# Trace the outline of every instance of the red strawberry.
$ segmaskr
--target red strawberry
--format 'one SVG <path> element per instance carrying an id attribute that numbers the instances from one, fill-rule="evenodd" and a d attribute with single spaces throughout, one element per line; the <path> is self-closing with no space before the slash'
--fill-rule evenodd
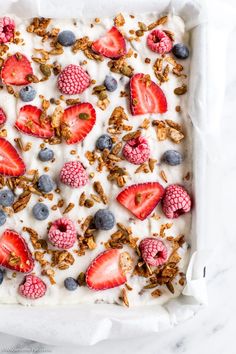
<path id="1" fill-rule="evenodd" d="M 94 41 L 92 45 L 92 49 L 93 51 L 102 55 L 109 58 L 119 58 L 125 54 L 126 54 L 126 45 L 125 40 L 123 36 L 118 29 L 114 26 L 100 38 L 98 40 Z"/>
<path id="2" fill-rule="evenodd" d="M 52 127 L 49 121 L 45 119 L 41 122 L 40 119 L 42 112 L 43 111 L 34 106 L 30 105 L 26 105 L 21 108 L 16 121 L 15 126 L 17 129 L 24 133 L 35 136 L 41 138 L 49 138 L 53 136 L 54 134 Z"/>
<path id="3" fill-rule="evenodd" d="M 167 110 L 167 101 L 165 95 L 160 87 L 152 81 L 150 80 L 150 76 L 140 73 L 133 75 L 130 81 L 130 91 L 131 109 L 132 115 L 139 115 L 149 113 L 165 113 Z"/>
<path id="4" fill-rule="evenodd" d="M 1 107 L 0 109 L 0 126 L 1 126 L 5 123 L 7 118 L 5 113 L 3 109 Z"/>
<path id="5" fill-rule="evenodd" d="M 128 187 L 120 193 L 118 195 L 116 199 L 121 204 L 137 217 L 138 219 L 143 220 L 150 214 L 160 201 L 164 194 L 164 188 L 157 182 L 147 182 L 149 183 L 144 183 L 132 185 Z"/>
<path id="6" fill-rule="evenodd" d="M 26 85 L 30 82 L 27 79 L 27 75 L 32 74 L 33 74 L 33 71 L 30 63 L 26 56 L 20 53 L 16 53 L 5 60 L 1 73 L 2 82 L 8 85 Z"/>
<path id="7" fill-rule="evenodd" d="M 84 139 L 94 126 L 96 119 L 96 113 L 94 107 L 89 103 L 81 103 L 65 109 L 64 114 L 62 118 L 62 134 L 65 138 L 67 144 L 74 144 Z"/>
<path id="8" fill-rule="evenodd" d="M 119 249 L 110 249 L 105 251 L 100 254 L 92 261 L 87 270 L 86 275 L 86 282 L 88 287 L 93 290 L 104 290 L 112 288 L 119 286 L 123 284 L 127 281 L 125 274 L 128 270 L 129 272 L 132 268 L 132 261 L 130 255 L 126 252 L 120 253 Z"/>
<path id="9" fill-rule="evenodd" d="M 2 266 L 12 270 L 24 273 L 27 273 L 33 270 L 34 265 L 34 261 L 32 257 L 31 253 L 23 237 L 14 231 L 7 229 L 0 237 L 0 266 Z"/>
<path id="10" fill-rule="evenodd" d="M 22 175 L 24 174 L 26 169 L 25 165 L 23 161 L 16 150 L 11 144 L 11 143 L 4 139 L 5 138 L 0 138 L 0 174 L 7 176 L 17 177 Z"/>

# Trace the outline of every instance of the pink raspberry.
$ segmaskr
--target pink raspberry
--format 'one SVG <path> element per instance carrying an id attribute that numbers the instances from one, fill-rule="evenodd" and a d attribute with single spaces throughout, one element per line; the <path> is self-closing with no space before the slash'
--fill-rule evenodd
<path id="1" fill-rule="evenodd" d="M 10 41 L 14 36 L 15 24 L 14 20 L 8 17 L 2 17 L 4 18 L 0 18 L 0 44 L 6 43 Z"/>
<path id="2" fill-rule="evenodd" d="M 143 260 L 148 264 L 152 266 L 159 266 L 166 262 L 168 255 L 167 249 L 163 242 L 157 239 L 153 238 L 145 238 L 140 242 L 140 246 L 139 246 Z"/>
<path id="3" fill-rule="evenodd" d="M 87 184 L 88 180 L 88 176 L 86 172 L 86 171 L 81 163 L 77 161 L 72 161 L 65 163 L 60 173 L 60 178 L 61 182 L 73 188 L 78 188 Z"/>
<path id="4" fill-rule="evenodd" d="M 89 85 L 90 83 L 90 77 L 86 71 L 80 66 L 78 65 L 71 64 L 64 68 L 64 69 L 60 74 L 58 78 L 58 83 L 57 81 L 58 89 L 64 94 L 73 95 L 82 93 Z"/>
<path id="5" fill-rule="evenodd" d="M 158 53 L 161 54 L 167 53 L 171 51 L 172 47 L 173 46 L 172 41 L 168 35 L 164 32 L 159 30 L 154 30 L 148 35 L 147 40 L 147 44 L 149 48 L 153 51 Z"/>
<path id="6" fill-rule="evenodd" d="M 52 224 L 49 230 L 48 236 L 49 240 L 54 246 L 59 248 L 62 249 L 68 249 L 72 247 L 76 241 L 76 231 L 74 223 L 69 219 L 67 218 L 62 218 L 55 220 Z"/>
<path id="7" fill-rule="evenodd" d="M 182 186 L 178 185 L 171 185 L 166 188 L 164 197 L 162 201 L 162 207 L 163 211 L 167 218 L 171 218 L 171 219 L 179 217 L 181 214 L 189 212 L 191 209 L 191 199 L 189 195 L 185 189 Z"/>
<path id="8" fill-rule="evenodd" d="M 45 295 L 47 288 L 45 283 L 38 277 L 34 275 L 30 274 L 31 275 L 26 275 L 23 282 L 19 287 L 19 294 L 23 296 L 30 299 L 36 299 L 41 297 Z"/>
<path id="9" fill-rule="evenodd" d="M 145 162 L 149 159 L 150 155 L 150 147 L 149 147 L 147 139 L 141 136 L 130 140 L 124 145 L 123 150 L 123 154 L 127 161 L 129 161 L 129 162 L 137 165 L 141 164 Z"/>

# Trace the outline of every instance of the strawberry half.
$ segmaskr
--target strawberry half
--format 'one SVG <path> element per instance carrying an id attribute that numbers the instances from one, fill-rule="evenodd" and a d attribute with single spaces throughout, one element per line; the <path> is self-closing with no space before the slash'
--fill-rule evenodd
<path id="1" fill-rule="evenodd" d="M 4 267 L 18 272 L 27 273 L 33 270 L 34 265 L 34 261 L 32 257 L 31 253 L 23 237 L 14 231 L 7 229 L 0 237 L 0 265 Z"/>
<path id="2" fill-rule="evenodd" d="M 108 32 L 97 40 L 93 42 L 92 46 L 92 50 L 95 52 L 104 56 L 112 59 L 119 58 L 125 54 L 126 54 L 126 43 L 124 38 L 120 31 L 114 26 L 108 31 Z"/>
<path id="3" fill-rule="evenodd" d="M 167 102 L 166 97 L 161 88 L 156 84 L 150 80 L 150 76 L 140 73 L 133 75 L 130 81 L 130 93 L 131 109 L 132 115 L 139 115 L 149 113 L 165 113 L 167 110 Z"/>
<path id="4" fill-rule="evenodd" d="M 65 109 L 62 119 L 62 135 L 66 140 L 66 144 L 74 144 L 79 142 L 83 140 L 92 129 L 95 123 L 96 119 L 96 113 L 94 107 L 89 103 L 81 103 Z"/>
<path id="5" fill-rule="evenodd" d="M 5 113 L 3 109 L 0 107 L 0 126 L 1 126 L 6 122 L 7 118 Z"/>
<path id="6" fill-rule="evenodd" d="M 132 185 L 128 187 L 120 193 L 118 195 L 116 199 L 121 204 L 126 208 L 139 219 L 143 220 L 147 218 L 163 197 L 164 193 L 164 188 L 157 182 L 147 182 L 149 183 L 144 183 Z"/>
<path id="7" fill-rule="evenodd" d="M 0 138 L 0 174 L 6 176 L 17 177 L 22 175 L 25 173 L 26 167 L 22 159 L 19 155 L 15 148 L 11 145 L 12 144 L 3 138 Z"/>
<path id="8" fill-rule="evenodd" d="M 54 134 L 51 124 L 49 120 L 45 119 L 41 121 L 40 119 L 42 112 L 43 111 L 34 106 L 30 105 L 26 105 L 21 108 L 16 121 L 15 126 L 17 129 L 24 133 L 35 136 L 41 138 L 49 138 L 53 136 Z"/>
<path id="9" fill-rule="evenodd" d="M 125 274 L 128 270 L 129 272 L 132 268 L 132 261 L 130 255 L 126 252 L 120 253 L 119 249 L 110 249 L 103 252 L 96 257 L 91 263 L 88 268 L 86 272 L 86 282 L 88 287 L 93 290 L 104 290 L 112 288 L 119 286 L 123 284 L 127 281 Z"/>
<path id="10" fill-rule="evenodd" d="M 4 84 L 11 85 L 16 85 L 18 86 L 23 85 L 27 85 L 29 82 L 27 78 L 27 75 L 33 74 L 33 71 L 30 63 L 26 56 L 20 53 L 16 53 L 6 59 L 3 65 L 1 73 L 1 77 Z"/>

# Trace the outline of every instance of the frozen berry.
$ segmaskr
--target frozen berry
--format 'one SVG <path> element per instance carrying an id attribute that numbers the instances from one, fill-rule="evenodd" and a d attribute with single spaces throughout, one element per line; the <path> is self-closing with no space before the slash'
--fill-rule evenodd
<path id="1" fill-rule="evenodd" d="M 175 150 L 168 150 L 163 154 L 162 159 L 163 161 L 168 164 L 172 166 L 175 166 L 181 164 L 183 160 L 182 154 L 179 152 Z"/>
<path id="2" fill-rule="evenodd" d="M 20 97 L 23 102 L 28 102 L 33 101 L 36 95 L 36 90 L 31 86 L 26 86 L 22 88 L 19 92 Z"/>
<path id="3" fill-rule="evenodd" d="M 139 246 L 143 260 L 148 264 L 152 266 L 159 266 L 166 262 L 168 255 L 167 249 L 163 242 L 162 241 L 155 238 L 153 238 L 149 237 L 144 239 L 140 242 L 140 246 Z"/>
<path id="4" fill-rule="evenodd" d="M 52 150 L 48 148 L 44 148 L 43 150 L 42 148 L 38 154 L 39 159 L 43 162 L 50 161 L 54 158 L 54 154 L 53 150 Z"/>
<path id="5" fill-rule="evenodd" d="M 2 210 L 0 210 L 0 226 L 4 225 L 6 221 L 6 215 L 4 211 Z"/>
<path id="6" fill-rule="evenodd" d="M 72 161 L 65 163 L 60 173 L 60 178 L 61 182 L 73 188 L 78 188 L 83 186 L 87 184 L 88 180 L 88 176 L 86 171 L 82 164 L 78 161 Z"/>
<path id="7" fill-rule="evenodd" d="M 94 223 L 97 229 L 104 230 L 109 230 L 113 228 L 115 224 L 115 218 L 112 212 L 107 209 L 101 209 L 97 211 L 94 216 Z"/>
<path id="8" fill-rule="evenodd" d="M 127 141 L 123 148 L 122 152 L 127 161 L 129 161 L 129 162 L 137 165 L 141 164 L 145 162 L 149 159 L 150 155 L 150 148 L 147 139 L 141 136 L 138 137 Z"/>
<path id="9" fill-rule="evenodd" d="M 49 215 L 49 210 L 47 206 L 43 203 L 38 203 L 34 205 L 33 209 L 33 213 L 34 217 L 38 220 L 43 220 L 47 219 L 47 218 Z"/>
<path id="10" fill-rule="evenodd" d="M 105 78 L 104 84 L 106 88 L 109 92 L 112 92 L 116 90 L 117 88 L 117 84 L 118 86 L 116 79 L 113 77 L 109 75 L 108 74 Z"/>
<path id="11" fill-rule="evenodd" d="M 52 191 L 55 185 L 50 176 L 49 176 L 45 174 L 39 177 L 38 183 L 38 187 L 41 192 L 48 193 Z"/>
<path id="12" fill-rule="evenodd" d="M 103 151 L 105 149 L 111 150 L 113 144 L 112 140 L 110 136 L 106 134 L 104 134 L 102 135 L 98 138 L 96 142 L 96 146 L 99 150 Z"/>
<path id="13" fill-rule="evenodd" d="M 82 93 L 90 84 L 90 77 L 87 72 L 82 68 L 84 67 L 77 65 L 71 64 L 69 65 L 63 69 L 58 78 L 57 85 L 58 85 L 58 89 L 64 94 L 73 95 Z"/>
<path id="14" fill-rule="evenodd" d="M 0 205 L 5 206 L 3 207 L 8 207 L 12 205 L 14 201 L 14 195 L 12 191 L 8 189 L 3 189 L 5 190 L 0 191 Z"/>
<path id="15" fill-rule="evenodd" d="M 189 195 L 185 189 L 182 186 L 174 184 L 172 185 L 171 185 L 166 188 L 164 197 L 162 200 L 162 207 L 163 211 L 167 218 L 177 218 L 182 214 L 189 212 L 191 209 L 191 199 Z"/>
<path id="16" fill-rule="evenodd" d="M 0 269 L 0 286 L 2 284 L 4 277 L 4 270 Z"/>
<path id="17" fill-rule="evenodd" d="M 60 32 L 58 36 L 58 41 L 61 45 L 66 47 L 71 46 L 75 43 L 76 39 L 75 35 L 72 31 L 68 30 L 63 30 L 65 31 Z"/>
<path id="18" fill-rule="evenodd" d="M 61 249 L 67 249 L 72 247 L 76 241 L 76 231 L 74 223 L 70 219 L 66 218 L 61 218 L 56 220 L 55 220 L 52 224 L 49 230 L 48 237 L 51 243 L 55 246 Z"/>
<path id="19" fill-rule="evenodd" d="M 189 50 L 183 43 L 179 43 L 174 45 L 172 51 L 175 56 L 179 59 L 187 59 L 189 56 Z"/>
<path id="20" fill-rule="evenodd" d="M 19 293 L 20 295 L 30 299 L 36 299 L 41 297 L 45 295 L 47 288 L 45 283 L 38 277 L 30 274 L 31 275 L 26 275 L 26 276 L 23 282 L 19 287 Z"/>
<path id="21" fill-rule="evenodd" d="M 78 286 L 78 282 L 73 278 L 71 277 L 69 277 L 64 280 L 64 285 L 67 290 L 72 291 L 76 290 L 76 289 Z"/>
<path id="22" fill-rule="evenodd" d="M 170 52 L 172 48 L 172 41 L 164 31 L 158 30 L 152 30 L 154 31 L 150 32 L 147 38 L 147 44 L 148 46 L 151 50 L 160 54 L 164 54 Z"/>
<path id="23" fill-rule="evenodd" d="M 0 18 L 0 44 L 6 43 L 10 41 L 14 36 L 15 24 L 14 20 L 8 17 L 2 17 L 4 18 Z"/>
<path id="24" fill-rule="evenodd" d="M 6 122 L 7 118 L 5 113 L 3 109 L 0 107 L 0 126 L 1 126 Z"/>

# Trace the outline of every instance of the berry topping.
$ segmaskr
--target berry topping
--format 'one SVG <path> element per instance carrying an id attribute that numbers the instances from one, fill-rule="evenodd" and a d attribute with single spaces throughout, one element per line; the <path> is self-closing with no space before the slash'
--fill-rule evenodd
<path id="1" fill-rule="evenodd" d="M 34 265 L 34 261 L 31 254 L 26 242 L 23 237 L 14 231 L 7 229 L 0 237 L 0 266 L 16 271 L 24 273 L 27 273 L 33 270 Z"/>
<path id="2" fill-rule="evenodd" d="M 155 238 L 145 238 L 140 242 L 140 246 L 139 246 L 143 260 L 148 264 L 152 266 L 159 266 L 166 262 L 167 260 L 168 254 L 167 249 L 163 242 Z"/>
<path id="3" fill-rule="evenodd" d="M 4 272 L 1 268 L 0 270 L 0 286 L 2 284 L 4 277 Z"/>
<path id="4" fill-rule="evenodd" d="M 83 166 L 79 161 L 72 161 L 65 163 L 60 173 L 60 178 L 61 182 L 73 188 L 78 188 L 83 186 L 87 184 L 88 180 L 88 176 L 86 171 Z"/>
<path id="5" fill-rule="evenodd" d="M 23 102 L 29 102 L 33 100 L 36 96 L 36 91 L 33 87 L 29 85 L 30 86 L 26 86 L 19 91 L 19 93 L 20 97 Z"/>
<path id="6" fill-rule="evenodd" d="M 20 53 L 16 53 L 16 54 L 11 56 L 6 59 L 3 65 L 1 73 L 1 77 L 4 84 L 9 85 L 17 85 L 15 86 L 25 85 L 29 84 L 29 80 L 27 78 L 28 75 L 32 75 L 33 71 L 30 63 L 26 56 Z"/>
<path id="7" fill-rule="evenodd" d="M 90 78 L 88 74 L 82 67 L 78 65 L 71 64 L 69 65 L 63 69 L 58 78 L 58 83 L 57 81 L 58 89 L 64 94 L 73 95 L 77 94 L 81 94 L 90 84 Z"/>
<path id="8" fill-rule="evenodd" d="M 127 141 L 123 148 L 123 154 L 127 161 L 129 161 L 129 162 L 137 165 L 141 164 L 145 162 L 149 159 L 150 155 L 150 150 L 149 145 L 147 139 L 141 136 L 138 137 Z"/>
<path id="9" fill-rule="evenodd" d="M 102 230 L 109 230 L 113 228 L 115 224 L 115 218 L 113 213 L 107 209 L 101 209 L 97 211 L 94 216 L 94 223 L 96 228 Z"/>
<path id="10" fill-rule="evenodd" d="M 98 138 L 96 142 L 96 146 L 99 150 L 103 151 L 105 149 L 111 150 L 113 144 L 112 139 L 108 134 L 104 134 L 102 135 Z"/>
<path id="11" fill-rule="evenodd" d="M 123 36 L 118 29 L 114 26 L 100 38 L 92 43 L 92 50 L 97 53 L 109 58 L 119 58 L 125 54 L 126 54 L 126 45 L 125 40 Z"/>
<path id="12" fill-rule="evenodd" d="M 54 134 L 50 121 L 47 117 L 42 120 L 43 119 L 41 119 L 43 111 L 38 108 L 34 106 L 30 105 L 26 105 L 21 108 L 16 121 L 15 123 L 15 127 L 20 131 L 26 134 L 32 135 L 36 137 L 43 138 L 49 138 L 53 136 Z"/>
<path id="13" fill-rule="evenodd" d="M 164 197 L 162 201 L 162 207 L 163 211 L 167 218 L 171 218 L 171 219 L 179 217 L 182 214 L 189 212 L 191 209 L 191 199 L 189 195 L 185 189 L 181 186 L 172 184 L 174 185 L 171 185 L 166 188 Z"/>
<path id="14" fill-rule="evenodd" d="M 52 150 L 48 148 L 44 148 L 43 150 L 42 148 L 38 154 L 38 158 L 43 162 L 50 161 L 54 158 L 54 154 L 53 150 Z"/>
<path id="15" fill-rule="evenodd" d="M 44 193 L 48 193 L 52 191 L 54 189 L 55 185 L 50 176 L 49 176 L 45 174 L 43 175 L 41 175 L 38 180 L 38 187 L 40 191 Z"/>
<path id="16" fill-rule="evenodd" d="M 67 290 L 72 291 L 76 290 L 78 286 L 78 282 L 76 281 L 77 280 L 71 277 L 67 277 L 64 281 L 64 285 Z"/>
<path id="17" fill-rule="evenodd" d="M 109 92 L 112 92 L 116 90 L 118 85 L 116 79 L 113 77 L 109 75 L 106 75 L 105 79 L 104 84 L 106 88 Z"/>
<path id="18" fill-rule="evenodd" d="M 86 282 L 88 287 L 92 290 L 104 290 L 112 288 L 117 287 L 123 284 L 127 281 L 125 273 L 132 269 L 132 261 L 130 255 L 126 252 L 120 253 L 118 249 L 110 249 L 98 255 L 91 263 L 88 268 L 86 272 Z"/>
<path id="19" fill-rule="evenodd" d="M 4 225 L 6 221 L 6 217 L 7 219 L 5 212 L 4 211 L 0 209 L 0 226 Z"/>
<path id="20" fill-rule="evenodd" d="M 163 154 L 162 159 L 163 161 L 169 165 L 174 166 L 181 164 L 183 160 L 182 154 L 179 152 L 175 150 L 168 150 Z"/>
<path id="21" fill-rule="evenodd" d="M 68 249 L 72 247 L 76 241 L 76 231 L 74 223 L 69 219 L 67 218 L 61 218 L 53 222 L 49 230 L 48 236 L 49 240 L 54 246 L 59 248 L 62 249 Z"/>
<path id="22" fill-rule="evenodd" d="M 132 185 L 126 188 L 121 192 L 117 195 L 117 201 L 126 208 L 139 219 L 142 220 L 146 219 L 160 201 L 164 194 L 164 188 L 157 182 L 147 182 L 149 183 L 144 183 Z"/>
<path id="23" fill-rule="evenodd" d="M 62 135 L 66 140 L 66 144 L 74 144 L 79 142 L 83 140 L 92 129 L 95 123 L 96 119 L 96 113 L 94 107 L 89 103 L 81 103 L 65 109 L 62 119 Z"/>
<path id="24" fill-rule="evenodd" d="M 14 36 L 15 24 L 14 20 L 8 17 L 2 17 L 4 18 L 0 18 L 0 44 L 6 43 L 12 40 Z"/>
<path id="25" fill-rule="evenodd" d="M 162 54 L 170 52 L 172 48 L 172 41 L 168 35 L 163 31 L 159 30 L 154 30 L 148 35 L 147 40 L 147 44 L 148 46 L 151 50 L 160 54 Z"/>
<path id="26" fill-rule="evenodd" d="M 63 30 L 65 31 L 60 32 L 57 39 L 58 41 L 61 45 L 66 47 L 71 46 L 75 43 L 76 39 L 75 35 L 72 31 L 68 30 Z"/>
<path id="27" fill-rule="evenodd" d="M 43 220 L 47 219 L 49 215 L 49 210 L 47 206 L 43 203 L 38 203 L 36 204 L 35 204 L 32 211 L 33 211 L 33 216 L 34 214 L 35 219 L 40 220 L 40 221 Z"/>
<path id="28" fill-rule="evenodd" d="M 7 118 L 5 113 L 3 109 L 1 107 L 0 109 L 0 126 L 1 126 L 6 122 Z"/>
<path id="29" fill-rule="evenodd" d="M 133 75 L 130 81 L 130 91 L 131 109 L 132 115 L 137 115 L 149 113 L 165 113 L 167 110 L 167 101 L 165 95 L 160 87 L 151 80 L 149 75 L 145 75 L 141 73 Z"/>
<path id="30" fill-rule="evenodd" d="M 180 43 L 173 45 L 172 53 L 179 59 L 187 59 L 189 56 L 189 50 L 184 44 Z"/>
<path id="31" fill-rule="evenodd" d="M 47 288 L 45 283 L 38 277 L 34 275 L 30 274 L 31 275 L 26 275 L 23 282 L 19 287 L 19 293 L 20 295 L 29 299 L 37 299 L 45 295 Z"/>
<path id="32" fill-rule="evenodd" d="M 23 175 L 25 172 L 26 167 L 23 161 L 16 150 L 8 141 L 3 138 L 0 137 L 0 162 L 1 160 L 0 167 L 0 174 L 7 176 L 17 177 Z"/>
<path id="33" fill-rule="evenodd" d="M 14 196 L 13 192 L 9 189 L 5 189 L 1 191 L 0 192 L 0 205 L 4 206 L 5 207 L 11 206 L 13 204 L 14 200 Z"/>

